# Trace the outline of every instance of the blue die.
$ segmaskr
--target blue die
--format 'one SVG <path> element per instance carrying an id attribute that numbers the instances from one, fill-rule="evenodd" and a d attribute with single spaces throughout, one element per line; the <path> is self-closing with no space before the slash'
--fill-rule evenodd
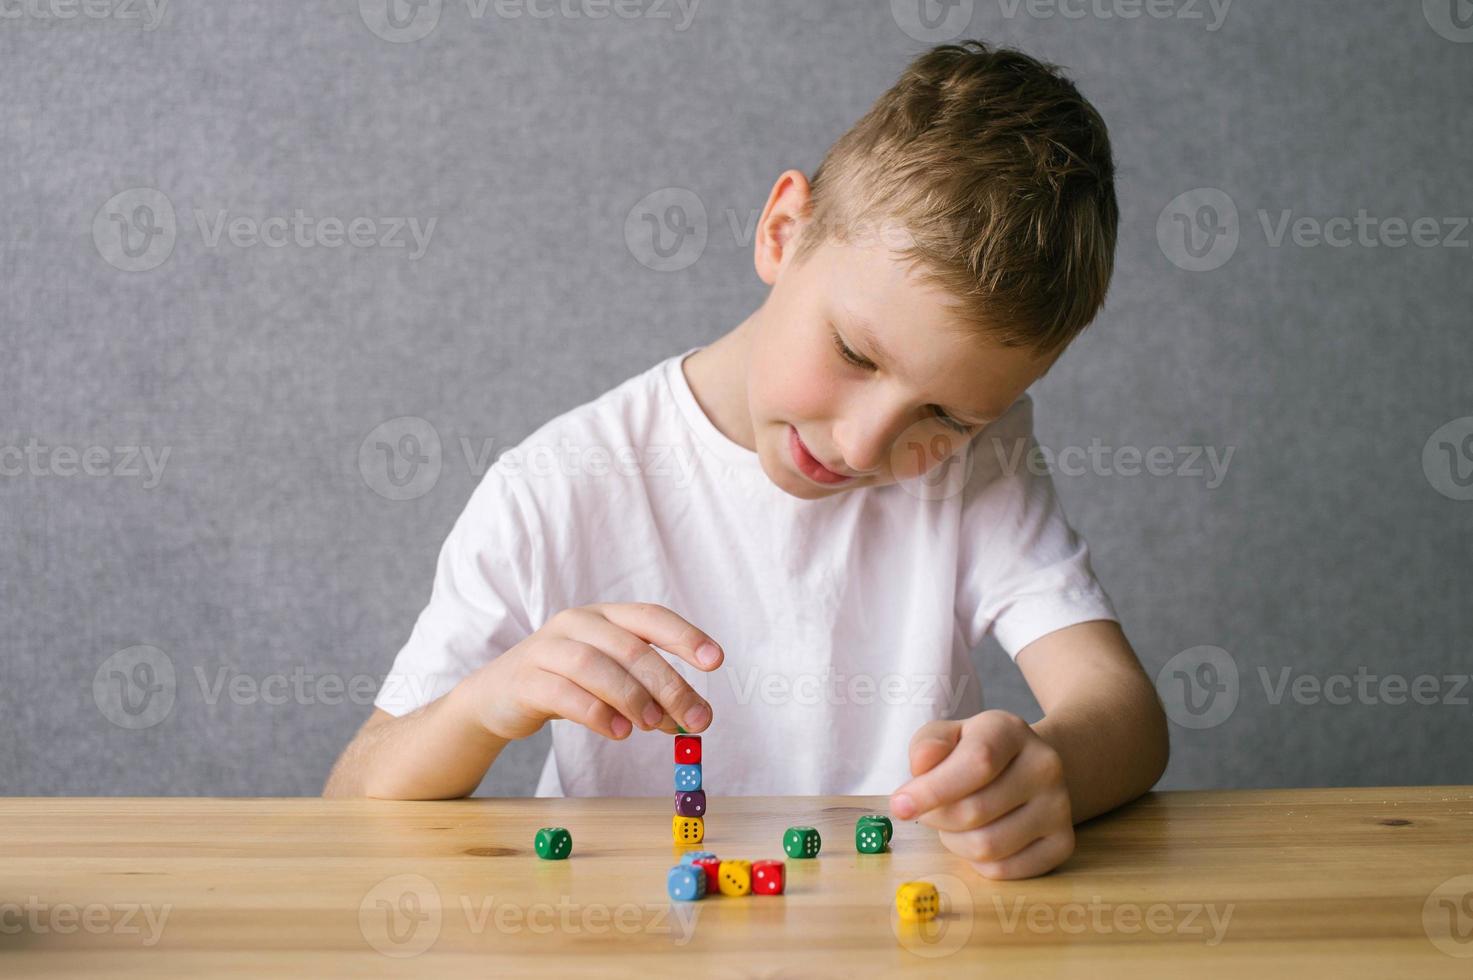
<path id="1" fill-rule="evenodd" d="M 702 783 L 701 764 L 677 764 L 674 768 L 675 776 L 674 782 L 676 791 L 691 791 L 701 789 Z"/>
<path id="2" fill-rule="evenodd" d="M 684 901 L 694 901 L 705 896 L 707 884 L 707 876 L 703 869 L 689 865 L 682 864 L 671 868 L 667 876 L 667 890 L 671 900 Z"/>
<path id="3" fill-rule="evenodd" d="M 680 860 L 680 864 L 689 866 L 694 864 L 695 861 L 708 859 L 713 860 L 717 859 L 717 855 L 711 852 L 703 851 L 694 851 L 683 854 Z"/>

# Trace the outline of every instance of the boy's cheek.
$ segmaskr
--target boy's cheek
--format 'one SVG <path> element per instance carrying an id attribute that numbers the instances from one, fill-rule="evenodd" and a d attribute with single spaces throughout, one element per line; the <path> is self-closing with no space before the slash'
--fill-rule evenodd
<path id="1" fill-rule="evenodd" d="M 754 363 L 749 395 L 755 414 L 761 414 L 774 421 L 802 424 L 811 420 L 827 418 L 838 394 L 836 379 L 800 351 L 786 357 L 763 357 L 760 363 Z"/>

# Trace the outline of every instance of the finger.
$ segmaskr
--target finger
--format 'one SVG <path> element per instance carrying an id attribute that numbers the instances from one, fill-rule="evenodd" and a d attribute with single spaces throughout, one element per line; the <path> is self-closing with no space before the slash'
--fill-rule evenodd
<path id="1" fill-rule="evenodd" d="M 891 809 L 900 819 L 911 819 L 938 806 L 956 801 L 989 784 L 1007 767 L 1019 750 L 1020 744 L 1002 736 L 990 738 L 974 734 L 960 740 L 955 748 L 935 767 L 900 787 L 891 798 Z"/>
<path id="2" fill-rule="evenodd" d="M 1000 776 L 981 789 L 950 803 L 943 804 L 919 816 L 918 820 L 923 825 L 939 831 L 959 833 L 989 825 L 1025 804 L 1029 799 L 1028 781 L 1017 777 L 1017 762 Z"/>
<path id="3" fill-rule="evenodd" d="M 627 736 L 632 730 L 629 721 L 608 704 L 563 675 L 537 669 L 528 680 L 527 701 L 546 717 L 566 719 L 580 724 L 610 739 L 619 740 Z"/>
<path id="4" fill-rule="evenodd" d="M 923 724 L 912 737 L 909 749 L 910 768 L 913 776 L 918 776 L 933 769 L 952 751 L 962 735 L 962 724 L 956 721 L 939 720 Z"/>
<path id="5" fill-rule="evenodd" d="M 1059 822 L 1071 823 L 1067 793 L 1061 789 L 1049 789 L 1062 786 L 1062 769 L 1057 754 L 1050 752 L 1029 752 L 1026 746 L 998 776 L 979 790 L 951 803 L 944 804 L 920 816 L 919 823 L 938 830 L 961 832 L 990 824 L 1034 797 L 1048 797 L 1058 809 L 1055 817 Z"/>
<path id="6" fill-rule="evenodd" d="M 671 735 L 675 735 L 690 732 L 683 725 L 679 725 L 668 713 L 664 713 L 661 722 L 655 728 L 655 729 Z"/>
<path id="7" fill-rule="evenodd" d="M 549 654 L 541 669 L 563 675 L 609 705 L 629 722 L 646 730 L 652 726 L 643 721 L 647 707 L 656 707 L 648 691 L 618 662 L 596 646 L 566 637 L 556 637 L 549 645 Z"/>
<path id="8" fill-rule="evenodd" d="M 675 655 L 701 670 L 712 670 L 722 662 L 724 655 L 719 645 L 704 632 L 668 608 L 650 603 L 600 603 L 590 607 L 614 624 Z"/>
<path id="9" fill-rule="evenodd" d="M 991 879 L 1006 880 L 1035 877 L 1048 873 L 1063 864 L 1075 850 L 1075 838 L 1071 828 L 1036 840 L 1014 854 L 1000 861 L 976 862 L 972 865 L 979 873 Z"/>
<path id="10" fill-rule="evenodd" d="M 644 707 L 641 727 L 646 730 L 657 728 L 675 733 L 676 718 L 689 731 L 701 731 L 713 720 L 711 707 L 674 668 L 666 658 L 640 637 L 592 611 L 570 618 L 566 629 L 568 637 L 587 643 L 603 651 L 626 669 L 650 693 L 653 703 Z"/>
<path id="11" fill-rule="evenodd" d="M 1020 851 L 1034 841 L 1046 835 L 1055 825 L 1044 822 L 1044 811 L 1035 801 L 1030 801 L 989 825 L 957 833 L 942 831 L 938 835 L 945 847 L 971 862 L 999 862 Z"/>

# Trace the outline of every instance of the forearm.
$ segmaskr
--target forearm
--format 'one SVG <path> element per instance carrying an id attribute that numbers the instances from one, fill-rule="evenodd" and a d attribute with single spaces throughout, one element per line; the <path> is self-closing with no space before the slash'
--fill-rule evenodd
<path id="1" fill-rule="evenodd" d="M 466 685 L 462 684 L 445 696 L 409 714 L 365 727 L 344 751 L 328 779 L 323 795 L 329 797 L 368 797 L 411 800 L 464 798 L 473 792 L 508 741 L 489 734 L 465 705 Z"/>
<path id="2" fill-rule="evenodd" d="M 1164 772 L 1170 751 L 1166 719 L 1153 687 L 1144 675 L 1122 673 L 1108 678 L 1058 705 L 1031 728 L 1061 755 L 1075 824 L 1111 810 L 1139 796 L 1151 788 Z"/>

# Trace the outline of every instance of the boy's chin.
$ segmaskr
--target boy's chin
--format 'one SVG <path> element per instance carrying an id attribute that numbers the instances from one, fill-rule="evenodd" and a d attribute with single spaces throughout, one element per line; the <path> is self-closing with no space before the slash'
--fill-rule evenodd
<path id="1" fill-rule="evenodd" d="M 801 477 L 789 477 L 786 481 L 774 479 L 769 472 L 769 477 L 776 486 L 793 497 L 806 500 L 814 500 L 826 498 L 844 492 L 848 487 L 827 490 L 803 481 Z"/>

